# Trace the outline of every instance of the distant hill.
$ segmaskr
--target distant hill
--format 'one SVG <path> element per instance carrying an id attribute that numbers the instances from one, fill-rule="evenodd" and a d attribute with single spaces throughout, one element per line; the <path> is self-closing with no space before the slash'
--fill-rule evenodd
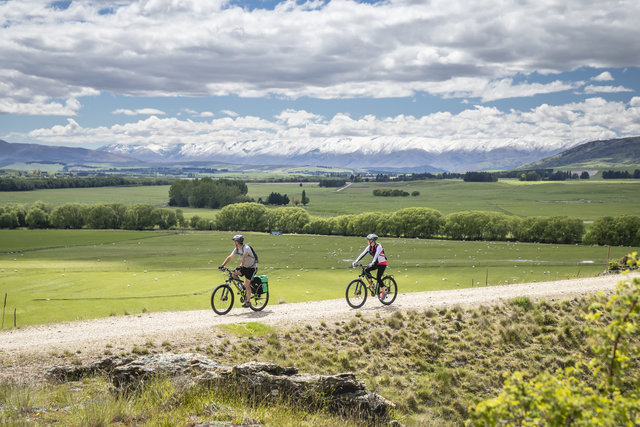
<path id="1" fill-rule="evenodd" d="M 122 163 L 133 164 L 142 162 L 129 156 L 102 151 L 79 148 L 56 146 L 48 146 L 36 144 L 31 144 L 9 143 L 0 139 L 0 167 L 13 163 L 43 162 L 72 163 Z"/>
<path id="2" fill-rule="evenodd" d="M 520 166 L 516 169 L 538 169 L 571 167 L 572 168 L 580 167 L 589 168 L 622 167 L 640 165 L 640 137 L 630 137 L 626 138 L 593 141 L 585 143 L 550 157 L 547 157 L 535 162 Z"/>

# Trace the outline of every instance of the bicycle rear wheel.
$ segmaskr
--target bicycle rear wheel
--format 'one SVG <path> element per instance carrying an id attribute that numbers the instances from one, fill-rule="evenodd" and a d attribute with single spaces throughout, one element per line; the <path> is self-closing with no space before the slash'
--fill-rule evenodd
<path id="1" fill-rule="evenodd" d="M 377 296 L 380 302 L 385 305 L 389 305 L 393 303 L 397 296 L 397 285 L 393 277 L 389 276 L 382 277 L 382 285 L 377 288 Z"/>
<path id="2" fill-rule="evenodd" d="M 260 311 L 264 309 L 268 302 L 269 298 L 269 292 L 268 290 L 265 292 L 263 292 L 258 295 L 257 293 L 252 293 L 250 300 L 251 304 L 250 308 L 255 311 Z"/>
<path id="3" fill-rule="evenodd" d="M 353 279 L 347 286 L 345 295 L 348 305 L 353 308 L 359 308 L 363 306 L 367 298 L 367 289 L 363 281 L 359 279 Z"/>
<path id="4" fill-rule="evenodd" d="M 215 288 L 211 296 L 211 306 L 214 312 L 219 315 L 223 315 L 228 313 L 233 306 L 234 301 L 234 297 L 233 292 L 230 286 L 226 284 L 222 284 Z"/>

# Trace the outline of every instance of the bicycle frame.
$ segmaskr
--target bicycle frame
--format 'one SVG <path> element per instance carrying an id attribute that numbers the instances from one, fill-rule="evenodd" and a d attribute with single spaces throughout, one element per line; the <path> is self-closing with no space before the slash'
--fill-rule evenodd
<path id="1" fill-rule="evenodd" d="M 371 296 L 375 296 L 378 285 L 377 281 L 374 282 L 375 278 L 369 273 L 365 271 L 366 266 L 364 265 L 358 264 L 357 266 L 361 267 L 361 272 L 358 277 L 364 279 L 363 282 L 364 282 L 367 289 L 371 292 Z"/>
<path id="2" fill-rule="evenodd" d="M 228 273 L 228 277 L 225 281 L 233 290 L 233 285 L 235 285 L 237 289 L 238 294 L 240 297 L 240 301 L 242 302 L 246 301 L 246 291 L 244 285 L 244 279 L 234 277 L 232 274 L 232 270 L 228 269 L 229 268 L 225 268 L 221 271 L 224 271 Z"/>

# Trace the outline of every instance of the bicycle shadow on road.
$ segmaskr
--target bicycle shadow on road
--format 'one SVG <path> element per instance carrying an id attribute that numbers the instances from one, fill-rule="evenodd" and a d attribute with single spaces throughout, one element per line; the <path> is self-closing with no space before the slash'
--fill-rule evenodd
<path id="1" fill-rule="evenodd" d="M 263 310 L 258 312 L 253 311 L 242 313 L 237 314 L 237 316 L 242 317 L 244 317 L 252 319 L 258 319 L 266 317 L 270 314 L 273 314 L 273 311 L 267 310 Z"/>

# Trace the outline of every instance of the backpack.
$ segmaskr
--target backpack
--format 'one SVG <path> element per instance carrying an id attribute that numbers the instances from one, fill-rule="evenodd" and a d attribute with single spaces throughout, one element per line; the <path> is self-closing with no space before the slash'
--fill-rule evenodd
<path id="1" fill-rule="evenodd" d="M 259 261 L 258 256 L 254 249 L 249 245 L 247 245 L 251 250 L 255 259 L 256 263 L 260 262 Z"/>

